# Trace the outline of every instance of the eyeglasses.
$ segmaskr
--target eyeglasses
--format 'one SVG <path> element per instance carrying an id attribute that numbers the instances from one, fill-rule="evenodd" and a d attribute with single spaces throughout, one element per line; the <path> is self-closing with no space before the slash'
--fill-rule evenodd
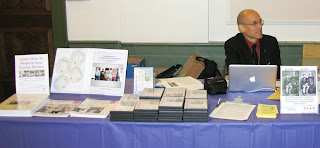
<path id="1" fill-rule="evenodd" d="M 255 27 L 259 24 L 264 25 L 264 20 L 260 20 L 260 22 L 258 22 L 254 21 L 253 23 L 249 24 L 242 24 L 245 25 L 251 25 Z"/>

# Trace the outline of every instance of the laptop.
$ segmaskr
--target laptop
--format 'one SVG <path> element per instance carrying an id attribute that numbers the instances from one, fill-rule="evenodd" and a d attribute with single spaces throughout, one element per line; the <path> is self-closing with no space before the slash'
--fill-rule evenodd
<path id="1" fill-rule="evenodd" d="M 229 66 L 229 91 L 240 91 L 247 92 L 266 91 L 275 91 L 276 89 L 277 69 L 277 65 L 240 65 L 232 64 L 230 65 Z"/>

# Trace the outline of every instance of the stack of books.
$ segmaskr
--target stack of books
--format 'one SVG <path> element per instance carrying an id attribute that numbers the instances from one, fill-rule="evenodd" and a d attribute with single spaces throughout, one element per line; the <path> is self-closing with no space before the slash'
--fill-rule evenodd
<path id="1" fill-rule="evenodd" d="M 262 104 L 258 104 L 256 116 L 259 118 L 276 118 L 278 113 L 277 105 L 272 105 Z"/>
<path id="2" fill-rule="evenodd" d="M 162 95 L 164 91 L 164 88 L 144 88 L 142 92 L 139 96 L 139 101 L 136 106 L 134 112 L 134 121 L 139 122 L 156 122 L 158 121 L 159 105 Z"/>
<path id="3" fill-rule="evenodd" d="M 159 105 L 159 114 L 158 121 L 163 122 L 182 122 L 183 111 L 184 97 L 163 97 Z"/>
<path id="4" fill-rule="evenodd" d="M 184 108 L 183 121 L 186 122 L 207 122 L 208 120 L 208 108 L 207 91 L 205 90 L 188 90 L 186 94 Z"/>
<path id="5" fill-rule="evenodd" d="M 183 111 L 183 107 L 185 98 L 185 88 L 166 88 L 165 90 L 162 98 L 159 105 L 159 114 L 158 121 L 163 122 L 182 122 Z"/>
<path id="6" fill-rule="evenodd" d="M 158 120 L 158 116 L 159 104 L 160 100 L 154 99 L 140 99 L 136 106 L 134 110 L 134 121 L 139 122 L 157 122 Z"/>
<path id="7" fill-rule="evenodd" d="M 207 99 L 186 99 L 185 102 L 184 108 L 183 121 L 186 122 L 207 122 L 208 120 L 208 103 Z"/>
<path id="8" fill-rule="evenodd" d="M 124 94 L 116 104 L 114 108 L 110 111 L 110 121 L 134 121 L 134 110 L 136 105 L 139 100 L 139 96 L 134 94 Z"/>
<path id="9" fill-rule="evenodd" d="M 49 95 L 47 94 L 14 94 L 0 104 L 0 116 L 9 116 L 26 117 L 30 117 L 40 108 L 49 101 Z"/>

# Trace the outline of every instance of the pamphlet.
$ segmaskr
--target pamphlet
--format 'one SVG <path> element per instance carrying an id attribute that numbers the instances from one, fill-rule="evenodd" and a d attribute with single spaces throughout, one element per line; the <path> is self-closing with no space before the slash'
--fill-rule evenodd
<path id="1" fill-rule="evenodd" d="M 37 111 L 34 114 L 34 116 L 54 117 L 67 117 L 69 116 L 71 111 L 81 103 L 81 101 L 69 100 L 51 100 L 43 106 Z"/>
<path id="2" fill-rule="evenodd" d="M 110 109 L 111 111 L 114 107 L 117 101 L 105 100 L 99 100 L 87 98 L 77 107 L 74 108 L 70 113 L 70 117 L 78 117 L 97 118 L 106 118 L 110 113 Z"/>
<path id="3" fill-rule="evenodd" d="M 48 54 L 32 54 L 28 55 L 15 55 L 15 71 L 16 89 L 16 93 L 19 94 L 49 94 L 49 80 L 48 59 Z"/>
<path id="4" fill-rule="evenodd" d="M 306 114 L 308 113 L 313 114 L 318 114 L 319 110 L 317 84 L 317 73 L 318 71 L 317 66 L 281 66 L 281 79 L 280 114 Z"/>
<path id="5" fill-rule="evenodd" d="M 134 70 L 134 94 L 140 94 L 143 90 L 145 88 L 153 88 L 154 86 L 154 80 L 153 67 L 135 67 Z"/>
<path id="6" fill-rule="evenodd" d="M 256 115 L 259 118 L 276 118 L 278 113 L 277 105 L 272 105 L 262 104 L 258 104 Z"/>
<path id="7" fill-rule="evenodd" d="M 124 92 L 126 73 L 128 52 L 127 50 L 119 49 L 118 50 L 112 49 L 83 48 L 82 48 L 58 48 L 56 54 L 52 80 L 51 92 L 56 93 L 66 93 L 89 94 L 101 94 L 117 96 L 122 96 Z"/>

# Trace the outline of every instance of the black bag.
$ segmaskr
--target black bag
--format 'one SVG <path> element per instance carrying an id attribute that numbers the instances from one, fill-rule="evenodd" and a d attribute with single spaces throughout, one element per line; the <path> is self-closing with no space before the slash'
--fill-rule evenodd
<path id="1" fill-rule="evenodd" d="M 183 66 L 181 64 L 177 64 L 173 66 L 161 73 L 157 75 L 156 74 L 156 78 L 170 78 L 174 77 L 182 70 Z"/>
<path id="2" fill-rule="evenodd" d="M 198 79 L 204 79 L 210 77 L 211 77 L 221 76 L 221 74 L 217 67 L 217 63 L 215 61 L 211 60 L 201 57 L 196 57 L 197 62 L 198 61 L 202 61 L 205 65 L 205 68 L 204 69 L 199 76 Z"/>
<path id="3" fill-rule="evenodd" d="M 224 78 L 220 76 L 215 76 L 217 77 L 213 77 L 205 78 L 204 81 L 204 89 L 208 91 L 206 92 L 211 95 L 218 94 L 226 94 L 227 90 L 227 83 L 225 79 L 226 78 Z"/>

